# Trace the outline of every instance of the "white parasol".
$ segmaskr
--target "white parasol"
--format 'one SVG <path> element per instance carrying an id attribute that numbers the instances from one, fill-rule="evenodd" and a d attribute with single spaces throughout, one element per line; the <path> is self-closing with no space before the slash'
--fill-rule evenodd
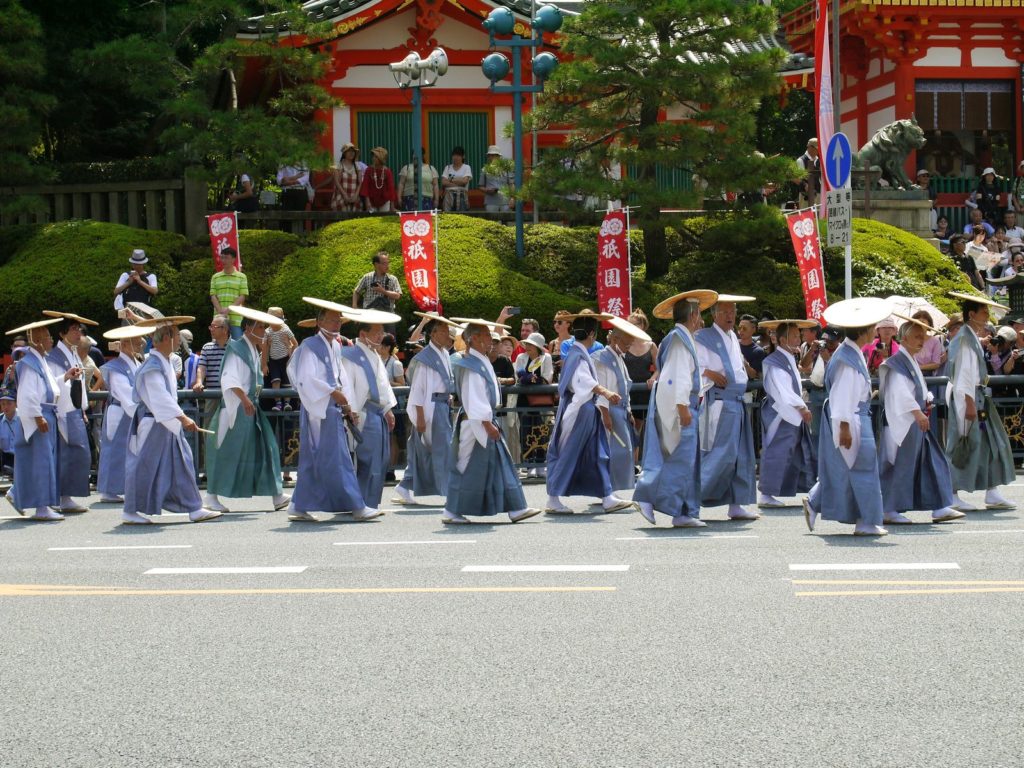
<path id="1" fill-rule="evenodd" d="M 927 311 L 931 318 L 931 326 L 935 328 L 945 327 L 949 321 L 949 317 L 928 300 L 922 297 L 891 296 L 886 299 L 892 306 L 893 313 L 911 317 L 917 312 L 922 310 Z"/>

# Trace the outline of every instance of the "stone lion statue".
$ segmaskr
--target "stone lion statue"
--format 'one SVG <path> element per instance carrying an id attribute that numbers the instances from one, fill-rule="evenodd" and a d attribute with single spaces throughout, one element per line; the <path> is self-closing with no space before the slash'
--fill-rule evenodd
<path id="1" fill-rule="evenodd" d="M 894 189 L 910 189 L 913 183 L 904 170 L 904 163 L 911 152 L 923 148 L 926 143 L 924 132 L 914 118 L 898 120 L 879 129 L 871 139 L 853 158 L 853 169 L 880 171 L 884 180 Z M 828 158 L 823 158 L 822 162 L 827 162 Z"/>

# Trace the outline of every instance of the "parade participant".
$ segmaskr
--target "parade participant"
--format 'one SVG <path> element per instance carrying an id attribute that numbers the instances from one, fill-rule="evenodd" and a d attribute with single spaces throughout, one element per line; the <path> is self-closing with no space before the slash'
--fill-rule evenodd
<path id="1" fill-rule="evenodd" d="M 395 425 L 393 409 L 398 403 L 378 350 L 385 333 L 383 325 L 398 323 L 402 318 L 393 313 L 373 309 L 359 310 L 347 308 L 345 316 L 358 324 L 358 335 L 355 344 L 342 350 L 342 359 L 346 374 L 352 388 L 349 395 L 349 403 L 358 424 L 358 434 L 355 445 L 355 466 L 361 494 L 367 507 L 374 510 L 379 507 L 390 462 L 390 435 Z"/>
<path id="2" fill-rule="evenodd" d="M 22 515 L 32 511 L 32 520 L 64 520 L 63 515 L 53 510 L 60 505 L 57 456 L 57 404 L 61 395 L 60 387 L 46 361 L 46 355 L 52 349 L 53 341 L 47 326 L 61 322 L 60 318 L 52 319 L 47 318 L 7 332 L 7 336 L 26 331 L 29 349 L 17 363 L 17 420 L 15 424 L 14 465 L 14 482 L 8 497 L 15 509 Z M 64 375 L 70 379 L 74 373 L 70 371 Z"/>
<path id="3" fill-rule="evenodd" d="M 748 378 L 744 359 L 734 329 L 737 303 L 755 301 L 754 297 L 721 294 L 712 312 L 714 326 L 697 331 L 695 335 L 700 366 L 704 380 L 714 385 L 707 391 L 701 412 L 701 475 L 702 505 L 707 506 L 728 505 L 728 518 L 736 520 L 754 520 L 759 516 L 757 512 L 747 510 L 742 505 L 755 503 L 755 460 L 752 428 L 744 400 Z"/>
<path id="4" fill-rule="evenodd" d="M 135 374 L 133 397 L 136 407 L 129 434 L 125 468 L 125 487 L 122 525 L 153 524 L 152 516 L 160 515 L 165 510 L 174 513 L 187 513 L 191 522 L 200 522 L 219 517 L 221 513 L 203 509 L 196 478 L 192 450 L 183 432 L 197 432 L 196 423 L 184 413 L 178 403 L 175 375 L 169 359 L 180 344 L 179 327 L 194 320 L 192 316 L 168 316 L 139 322 L 142 327 L 154 327 L 151 352 Z"/>
<path id="5" fill-rule="evenodd" d="M 286 508 L 291 498 L 283 493 L 280 456 L 277 440 L 269 420 L 259 405 L 259 395 L 262 388 L 261 351 L 268 328 L 280 328 L 284 322 L 275 316 L 245 306 L 231 306 L 228 311 L 241 316 L 242 339 L 228 341 L 220 372 L 221 402 L 210 423 L 211 434 L 206 439 L 207 492 L 203 500 L 204 508 L 222 512 L 229 511 L 218 497 L 241 498 L 271 496 L 274 511 Z"/>
<path id="6" fill-rule="evenodd" d="M 465 524 L 470 522 L 466 515 L 492 516 L 506 512 L 511 522 L 515 523 L 539 514 L 540 510 L 527 506 L 521 484 L 498 425 L 496 413 L 501 401 L 501 391 L 487 355 L 492 343 L 490 327 L 496 325 L 485 320 L 469 319 L 461 335 L 467 349 L 459 358 L 452 360 L 456 392 L 461 404 L 453 436 L 451 466 L 448 484 L 448 494 L 442 519 L 445 524 Z M 507 330 L 508 326 L 498 326 Z"/>
<path id="7" fill-rule="evenodd" d="M 698 356 L 693 334 L 702 324 L 701 312 L 718 302 L 718 293 L 708 290 L 691 290 L 666 299 L 653 309 L 655 318 L 673 320 L 675 325 L 660 344 L 657 360 L 659 375 L 652 392 L 645 431 L 641 474 L 637 480 L 633 498 L 645 519 L 656 525 L 655 510 L 671 516 L 673 527 L 705 527 L 699 517 L 701 498 L 701 463 L 698 426 L 701 380 Z"/>
<path id="8" fill-rule="evenodd" d="M 351 513 L 355 520 L 370 520 L 380 515 L 379 510 L 367 507 L 360 490 L 349 447 L 349 433 L 346 420 L 356 428 L 349 400 L 352 390 L 341 356 L 339 333 L 347 308 L 337 303 L 310 297 L 303 297 L 304 301 L 317 307 L 317 333 L 301 343 L 290 360 L 287 373 L 300 398 L 300 443 L 297 481 L 288 510 L 291 521 L 320 522 L 311 512 L 318 511 L 333 514 Z"/>
<path id="9" fill-rule="evenodd" d="M 609 436 L 610 472 L 613 491 L 633 489 L 635 484 L 634 445 L 634 423 L 631 407 L 630 389 L 632 382 L 624 357 L 634 341 L 650 342 L 650 336 L 638 326 L 622 318 L 613 316 L 608 322 L 613 326 L 608 332 L 606 348 L 593 354 L 592 358 L 597 372 L 597 380 L 604 387 L 618 394 L 622 398 L 618 404 L 611 404 L 607 398 L 599 397 L 597 403 L 605 429 Z"/>
<path id="10" fill-rule="evenodd" d="M 128 325 L 105 332 L 103 338 L 119 341 L 119 355 L 101 368 L 109 393 L 103 418 L 97 476 L 97 487 L 101 503 L 124 503 L 127 447 L 131 425 L 138 405 L 133 397 L 135 377 L 139 364 L 137 357 L 144 345 L 143 337 L 153 333 L 153 328 Z"/>
<path id="11" fill-rule="evenodd" d="M 904 321 L 898 332 L 899 350 L 882 364 L 879 370 L 879 398 L 882 403 L 884 415 L 879 454 L 880 477 L 885 524 L 910 524 L 911 520 L 902 513 L 911 510 L 932 509 L 932 522 L 944 522 L 965 517 L 964 513 L 950 507 L 955 503 L 949 465 L 931 425 L 929 414 L 934 396 L 928 389 L 916 358 L 933 329 L 924 322 L 897 314 L 897 318 Z"/>
<path id="12" fill-rule="evenodd" d="M 799 353 L 801 329 L 818 328 L 819 324 L 812 320 L 787 320 L 760 321 L 759 328 L 775 331 L 777 349 L 762 360 L 765 395 L 761 410 L 762 448 L 760 467 L 758 507 L 775 508 L 789 506 L 776 497 L 782 496 L 789 497 L 809 491 L 815 481 L 814 454 L 809 427 L 812 415 L 803 398 L 796 358 Z"/>
<path id="13" fill-rule="evenodd" d="M 600 498 L 604 512 L 613 512 L 632 507 L 632 502 L 613 496 L 610 463 L 609 434 L 603 427 L 601 413 L 597 406 L 597 399 L 601 398 L 614 407 L 622 403 L 622 396 L 600 384 L 597 378 L 597 371 L 590 354 L 601 321 L 611 319 L 612 315 L 595 313 L 587 309 L 565 317 L 572 321 L 571 332 L 574 340 L 563 360 L 562 373 L 559 380 L 559 404 L 547 452 L 547 514 L 572 514 L 572 510 L 563 503 L 560 497 L 564 495 L 580 495 Z"/>
<path id="14" fill-rule="evenodd" d="M 875 324 L 888 317 L 892 311 L 889 302 L 876 298 L 857 298 L 836 303 L 825 309 L 825 321 L 844 330 L 845 339 L 831 358 L 825 372 L 826 400 L 822 416 L 818 447 L 818 480 L 803 503 L 807 527 L 813 532 L 819 513 L 823 519 L 855 525 L 854 535 L 882 536 L 888 532 L 882 527 L 883 515 L 877 456 L 870 410 L 871 380 L 861 348 L 875 336 Z"/>
<path id="15" fill-rule="evenodd" d="M 88 510 L 72 497 L 88 497 L 90 493 L 90 479 L 92 460 L 88 435 L 88 389 L 84 374 L 84 367 L 77 350 L 83 335 L 82 325 L 96 326 L 96 322 L 74 314 L 45 310 L 43 315 L 62 319 L 56 327 L 59 340 L 47 356 L 48 363 L 61 391 L 57 409 L 58 439 L 58 478 L 60 489 L 60 511 L 64 513 L 80 513 Z"/>
<path id="16" fill-rule="evenodd" d="M 415 312 L 421 318 L 429 318 L 422 331 L 429 341 L 426 347 L 415 355 L 407 370 L 407 378 L 410 386 L 407 409 L 413 427 L 407 445 L 407 466 L 404 477 L 396 488 L 397 497 L 392 501 L 403 504 L 415 504 L 418 495 L 447 496 L 450 448 L 452 442 L 451 399 L 454 389 L 451 364 L 448 351 L 452 343 L 451 327 L 458 324 L 435 313 Z"/>
<path id="17" fill-rule="evenodd" d="M 1005 310 L 1003 306 L 978 295 L 950 292 L 950 296 L 961 300 L 964 324 L 949 345 L 947 363 L 948 382 L 946 395 L 949 411 L 945 450 L 951 465 L 952 484 L 957 497 L 954 507 L 961 511 L 976 511 L 978 507 L 960 498 L 959 491 L 985 490 L 985 507 L 989 509 L 1014 509 L 1014 505 L 1003 497 L 998 487 L 1013 481 L 1015 475 L 1010 443 L 987 386 L 988 375 L 984 351 L 978 337 L 990 319 L 990 308 Z"/>

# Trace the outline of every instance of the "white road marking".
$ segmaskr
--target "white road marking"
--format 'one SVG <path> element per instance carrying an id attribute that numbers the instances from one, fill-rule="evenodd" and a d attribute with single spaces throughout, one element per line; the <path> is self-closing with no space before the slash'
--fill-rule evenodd
<path id="1" fill-rule="evenodd" d="M 212 567 L 152 568 L 146 571 L 143 575 L 207 574 L 267 574 L 290 573 L 301 573 L 306 570 L 308 566 L 276 566 L 274 567 Z"/>
<path id="2" fill-rule="evenodd" d="M 394 545 L 461 545 L 476 544 L 477 540 L 424 540 L 420 541 L 363 541 L 341 542 L 334 542 L 333 546 L 366 546 L 377 545 L 381 546 Z"/>
<path id="3" fill-rule="evenodd" d="M 177 549 L 192 548 L 193 545 L 187 544 L 179 544 L 177 545 L 135 545 L 113 546 L 91 546 L 69 547 L 51 547 L 46 551 L 80 551 L 103 550 L 140 550 L 163 549 Z"/>
<path id="4" fill-rule="evenodd" d="M 461 571 L 465 573 L 500 573 L 523 572 L 623 572 L 629 570 L 630 565 L 467 565 Z"/>
<path id="5" fill-rule="evenodd" d="M 633 537 L 617 537 L 615 541 L 649 541 L 672 540 L 694 540 L 692 541 L 707 539 L 756 539 L 760 537 L 756 535 L 734 535 L 724 534 L 702 535 L 699 534 L 695 535 L 653 535 Z"/>
<path id="6" fill-rule="evenodd" d="M 945 563 L 835 563 L 813 564 L 789 564 L 790 571 L 865 571 L 888 570 L 956 570 L 961 567 L 955 562 Z"/>

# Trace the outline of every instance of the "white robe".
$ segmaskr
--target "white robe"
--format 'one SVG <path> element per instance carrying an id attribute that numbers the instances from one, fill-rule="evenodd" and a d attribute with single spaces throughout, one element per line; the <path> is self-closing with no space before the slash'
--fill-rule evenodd
<path id="1" fill-rule="evenodd" d="M 568 388 L 574 395 L 572 400 L 563 411 L 559 439 L 559 447 L 564 446 L 573 429 L 581 409 L 591 398 L 594 388 L 598 386 L 598 382 L 585 362 L 576 366 L 573 376 Z M 580 341 L 574 341 L 574 345 L 580 348 L 588 360 L 590 352 Z"/>
<path id="2" fill-rule="evenodd" d="M 678 445 L 681 437 L 677 405 L 690 405 L 693 373 L 697 362 L 684 344 L 674 344 L 669 351 L 664 365 L 659 372 L 655 395 L 657 414 L 661 427 L 660 442 L 664 454 L 671 454 Z M 700 349 L 690 332 L 684 325 L 676 324 L 682 333 L 690 338 L 691 344 Z M 697 414 L 691 414 L 695 419 Z"/>
<path id="3" fill-rule="evenodd" d="M 366 413 L 366 404 L 370 397 L 371 393 L 364 369 L 353 361 L 342 358 L 342 364 L 348 379 L 351 384 L 351 394 L 347 395 L 353 411 L 359 414 L 359 423 L 365 423 Z M 375 373 L 376 383 L 382 411 L 386 413 L 397 405 L 397 399 L 393 391 L 389 378 L 379 355 L 374 349 L 358 340 L 356 344 L 364 353 Z"/>
<path id="4" fill-rule="evenodd" d="M 843 364 L 838 375 L 833 381 L 829 394 L 829 406 L 831 417 L 833 442 L 850 469 L 855 464 L 860 447 L 860 417 L 858 413 L 859 404 L 870 399 L 871 392 L 869 381 L 859 372 Z M 851 448 L 840 448 L 840 422 L 847 422 L 850 426 Z M 863 361 L 863 354 L 855 343 L 847 339 L 842 343 L 851 346 Z"/>
<path id="5" fill-rule="evenodd" d="M 965 397 L 977 398 L 976 390 L 981 384 L 976 352 L 972 346 L 965 343 L 960 343 L 956 361 L 948 361 L 953 365 L 956 372 L 955 378 L 947 384 L 947 404 L 951 396 L 956 408 L 958 424 L 958 434 L 963 435 L 968 433 L 968 423 L 966 416 Z M 969 327 L 964 326 L 960 332 L 974 333 Z M 982 404 L 975 402 L 976 408 L 980 408 Z"/>
<path id="6" fill-rule="evenodd" d="M 35 418 L 42 416 L 42 405 L 60 405 L 62 391 L 47 361 L 33 348 L 29 348 L 27 355 L 34 355 L 49 383 L 50 388 L 56 398 L 56 402 L 47 401 L 47 392 L 45 384 L 33 370 L 31 374 L 19 377 L 17 391 L 17 406 L 16 415 L 21 422 L 26 442 L 31 439 L 37 429 Z M 26 364 L 21 370 L 30 370 Z"/>
<path id="7" fill-rule="evenodd" d="M 439 392 L 447 392 L 449 388 L 448 382 L 443 380 L 433 368 L 427 365 L 419 364 L 416 368 L 410 387 L 407 403 L 407 412 L 415 427 L 417 416 L 416 405 L 423 408 L 426 427 L 426 431 L 420 434 L 420 440 L 429 448 L 431 443 L 431 429 L 434 413 L 433 394 Z M 430 342 L 430 346 L 438 353 L 451 381 L 451 367 L 447 350 L 443 350 Z"/>
<path id="8" fill-rule="evenodd" d="M 77 411 L 79 419 L 83 419 L 88 406 L 88 390 L 84 377 L 84 371 L 78 378 L 82 387 L 82 403 L 80 408 L 76 409 L 71 399 L 71 384 L 73 380 L 64 380 L 65 370 L 52 362 L 48 362 L 50 369 L 60 393 L 57 403 L 57 419 L 58 429 L 65 442 L 68 438 L 67 427 L 68 414 Z M 84 366 L 76 350 L 69 347 L 62 341 L 58 341 L 57 348 L 61 350 L 70 362 L 72 368 L 76 366 L 84 370 Z"/>
<path id="9" fill-rule="evenodd" d="M 736 334 L 732 331 L 725 332 L 715 323 L 711 328 L 722 337 L 729 357 L 729 361 L 735 382 L 746 384 L 748 377 L 746 373 L 745 362 Z M 702 411 L 702 420 L 700 438 L 702 450 L 709 450 L 714 445 L 723 404 L 720 400 Z M 725 365 L 719 356 L 703 345 L 695 342 L 701 371 L 710 370 L 725 376 Z M 706 377 L 701 392 L 706 392 L 715 385 Z"/>
<path id="10" fill-rule="evenodd" d="M 483 424 L 493 422 L 495 413 L 500 404 L 501 390 L 489 359 L 474 349 L 469 349 L 468 354 L 475 356 L 483 363 L 491 378 L 496 396 L 492 402 L 486 383 L 480 376 L 467 373 L 463 375 L 460 393 L 463 411 L 466 417 L 460 432 L 459 452 L 456 467 L 458 472 L 464 472 L 470 460 L 475 444 L 486 448 L 489 438 Z"/>
<path id="11" fill-rule="evenodd" d="M 108 377 L 107 385 L 112 398 L 117 400 L 119 405 L 109 405 L 104 416 L 104 428 L 107 439 L 113 439 L 122 420 L 126 415 L 129 419 L 133 418 L 138 405 L 134 400 L 131 382 L 124 375 L 112 371 Z M 132 357 L 122 352 L 119 357 L 124 360 L 131 371 L 136 372 L 140 364 Z"/>
<path id="12" fill-rule="evenodd" d="M 242 405 L 242 399 L 232 390 L 237 387 L 247 394 L 252 383 L 252 369 L 238 355 L 232 354 L 224 359 L 221 372 L 220 383 L 222 394 L 223 408 L 218 423 L 217 448 L 221 446 L 228 432 L 233 426 L 237 418 Z M 244 334 L 241 340 L 256 361 L 260 361 L 260 353 Z"/>
<path id="13" fill-rule="evenodd" d="M 801 392 L 794 391 L 791 378 L 784 372 L 779 370 L 774 366 L 765 366 L 764 388 L 767 394 L 772 400 L 778 417 L 769 428 L 764 441 L 764 447 L 770 445 L 777 431 L 780 421 L 796 426 L 802 422 L 802 410 L 807 408 Z M 797 381 L 801 381 L 797 364 L 793 355 L 786 355 Z"/>
<path id="14" fill-rule="evenodd" d="M 152 420 L 144 420 L 139 426 L 137 434 L 129 440 L 129 449 L 136 455 L 143 449 L 146 441 L 155 423 L 159 423 L 177 437 L 183 428 L 178 418 L 184 414 L 177 401 L 176 379 L 169 359 L 154 349 L 150 354 L 158 360 L 164 373 L 165 378 L 170 385 L 170 392 L 164 383 L 151 376 L 147 376 L 136 382 L 136 389 L 142 402 L 153 416 Z"/>
<path id="15" fill-rule="evenodd" d="M 915 424 L 914 411 L 921 410 L 916 398 L 914 384 L 903 375 L 888 373 L 884 367 L 880 369 L 880 376 L 884 376 L 882 389 L 884 398 L 884 406 L 887 425 L 882 434 L 883 455 L 888 463 L 894 463 L 898 447 L 902 445 L 909 431 Z M 920 367 L 911 355 L 902 346 L 897 353 L 906 357 L 912 362 L 911 366 L 928 402 L 934 397 L 928 390 Z"/>
<path id="16" fill-rule="evenodd" d="M 300 346 L 293 355 L 288 367 L 288 375 L 299 396 L 301 402 L 307 413 L 312 443 L 318 446 L 321 423 L 326 416 L 333 389 L 328 383 L 326 370 L 320 359 L 315 355 L 309 353 Z M 340 345 L 332 339 L 327 339 L 331 366 L 339 388 L 348 398 L 351 394 L 351 386 L 342 363 Z"/>

